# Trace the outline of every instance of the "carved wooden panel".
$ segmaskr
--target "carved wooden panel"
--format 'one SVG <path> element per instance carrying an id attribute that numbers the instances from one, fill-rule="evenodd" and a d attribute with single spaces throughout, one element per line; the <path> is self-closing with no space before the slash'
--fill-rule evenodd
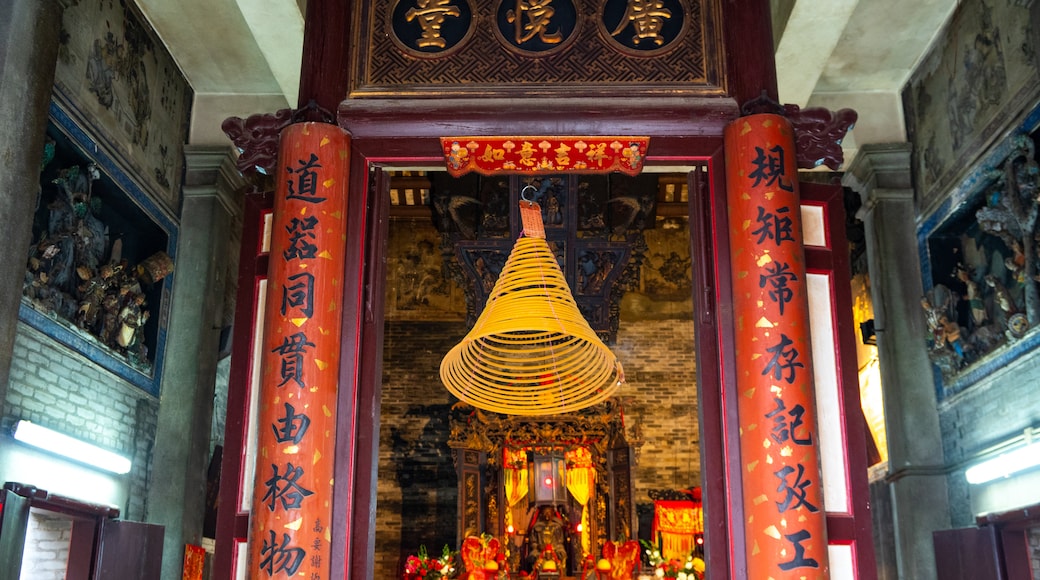
<path id="1" fill-rule="evenodd" d="M 456 0 L 421 2 L 414 0 L 375 0 L 358 4 L 354 34 L 358 50 L 352 66 L 350 98 L 366 96 L 443 96 L 574 93 L 576 87 L 615 92 L 620 88 L 679 91 L 689 95 L 710 96 L 723 94 L 719 15 L 721 11 L 719 0 L 662 0 L 656 10 L 640 12 L 623 0 L 550 0 L 537 3 L 502 0 L 491 2 Z"/>
<path id="2" fill-rule="evenodd" d="M 610 475 L 611 481 L 610 505 L 612 537 L 616 542 L 635 538 L 635 529 L 633 524 L 635 515 L 634 500 L 632 486 L 632 473 L 629 450 L 628 446 L 619 446 L 610 450 Z"/>

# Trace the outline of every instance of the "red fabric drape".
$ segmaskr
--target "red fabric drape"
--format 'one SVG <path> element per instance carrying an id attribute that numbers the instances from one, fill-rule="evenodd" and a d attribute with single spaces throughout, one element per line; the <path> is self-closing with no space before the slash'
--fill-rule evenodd
<path id="1" fill-rule="evenodd" d="M 701 533 L 703 528 L 701 505 L 697 502 L 682 500 L 656 500 L 655 504 L 654 517 L 652 525 L 652 533 L 655 540 L 660 537 L 661 541 L 661 554 L 666 559 L 685 559 L 696 547 L 696 534 Z"/>

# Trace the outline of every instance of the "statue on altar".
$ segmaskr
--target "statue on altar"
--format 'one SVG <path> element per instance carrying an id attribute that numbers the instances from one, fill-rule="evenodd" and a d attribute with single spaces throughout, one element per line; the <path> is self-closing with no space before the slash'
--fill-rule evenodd
<path id="1" fill-rule="evenodd" d="M 540 506 L 534 516 L 534 520 L 528 528 L 528 560 L 531 565 L 537 567 L 541 560 L 548 558 L 554 559 L 561 570 L 566 570 L 566 553 L 565 536 L 567 525 L 566 519 L 552 506 Z"/>

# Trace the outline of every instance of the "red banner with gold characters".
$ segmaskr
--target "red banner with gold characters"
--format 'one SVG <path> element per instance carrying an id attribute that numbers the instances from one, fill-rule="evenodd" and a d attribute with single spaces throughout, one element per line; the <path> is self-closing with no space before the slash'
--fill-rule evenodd
<path id="1" fill-rule="evenodd" d="M 824 579 L 829 577 L 809 334 L 809 316 L 797 173 L 792 126 L 782 115 L 760 114 L 741 118 L 728 125 L 724 133 L 736 347 L 736 370 L 748 577 L 767 579 Z"/>
<path id="2" fill-rule="evenodd" d="M 634 176 L 641 173 L 649 143 L 649 137 L 612 136 L 556 137 L 530 136 L 515 136 L 511 137 L 442 137 L 441 142 L 448 172 L 456 178 L 473 170 L 484 175 L 507 173 L 529 174 L 551 172 L 575 172 L 588 173 L 619 172 Z"/>
<path id="3" fill-rule="evenodd" d="M 345 267 L 345 216 L 348 182 L 350 138 L 341 128 L 329 124 L 299 123 L 282 130 L 277 172 L 261 370 L 257 460 L 251 517 L 250 578 L 300 578 L 323 580 L 329 579 L 330 533 L 341 322 L 342 281 Z"/>
<path id="4" fill-rule="evenodd" d="M 182 580 L 202 580 L 205 566 L 206 550 L 200 546 L 190 544 L 186 544 L 185 547 L 184 561 L 182 575 Z"/>

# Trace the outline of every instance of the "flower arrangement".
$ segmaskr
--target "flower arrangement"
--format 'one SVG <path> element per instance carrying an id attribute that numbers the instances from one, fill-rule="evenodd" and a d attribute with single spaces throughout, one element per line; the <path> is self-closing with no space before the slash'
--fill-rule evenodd
<path id="1" fill-rule="evenodd" d="M 465 573 L 463 577 L 469 580 L 493 580 L 507 577 L 506 553 L 498 539 L 486 533 L 482 533 L 479 537 L 475 536 L 468 536 L 463 542 L 460 553 Z"/>
<path id="2" fill-rule="evenodd" d="M 703 580 L 705 573 L 705 562 L 701 558 L 696 556 L 692 553 L 688 555 L 684 561 L 675 558 L 666 560 L 662 555 L 658 547 L 644 540 L 640 540 L 648 561 L 654 570 L 654 575 L 658 578 L 673 578 L 677 580 Z"/>
<path id="3" fill-rule="evenodd" d="M 403 580 L 436 580 L 456 578 L 456 568 L 454 564 L 454 553 L 445 545 L 440 558 L 430 558 L 424 545 L 420 545 L 418 554 L 409 556 L 406 561 Z"/>

